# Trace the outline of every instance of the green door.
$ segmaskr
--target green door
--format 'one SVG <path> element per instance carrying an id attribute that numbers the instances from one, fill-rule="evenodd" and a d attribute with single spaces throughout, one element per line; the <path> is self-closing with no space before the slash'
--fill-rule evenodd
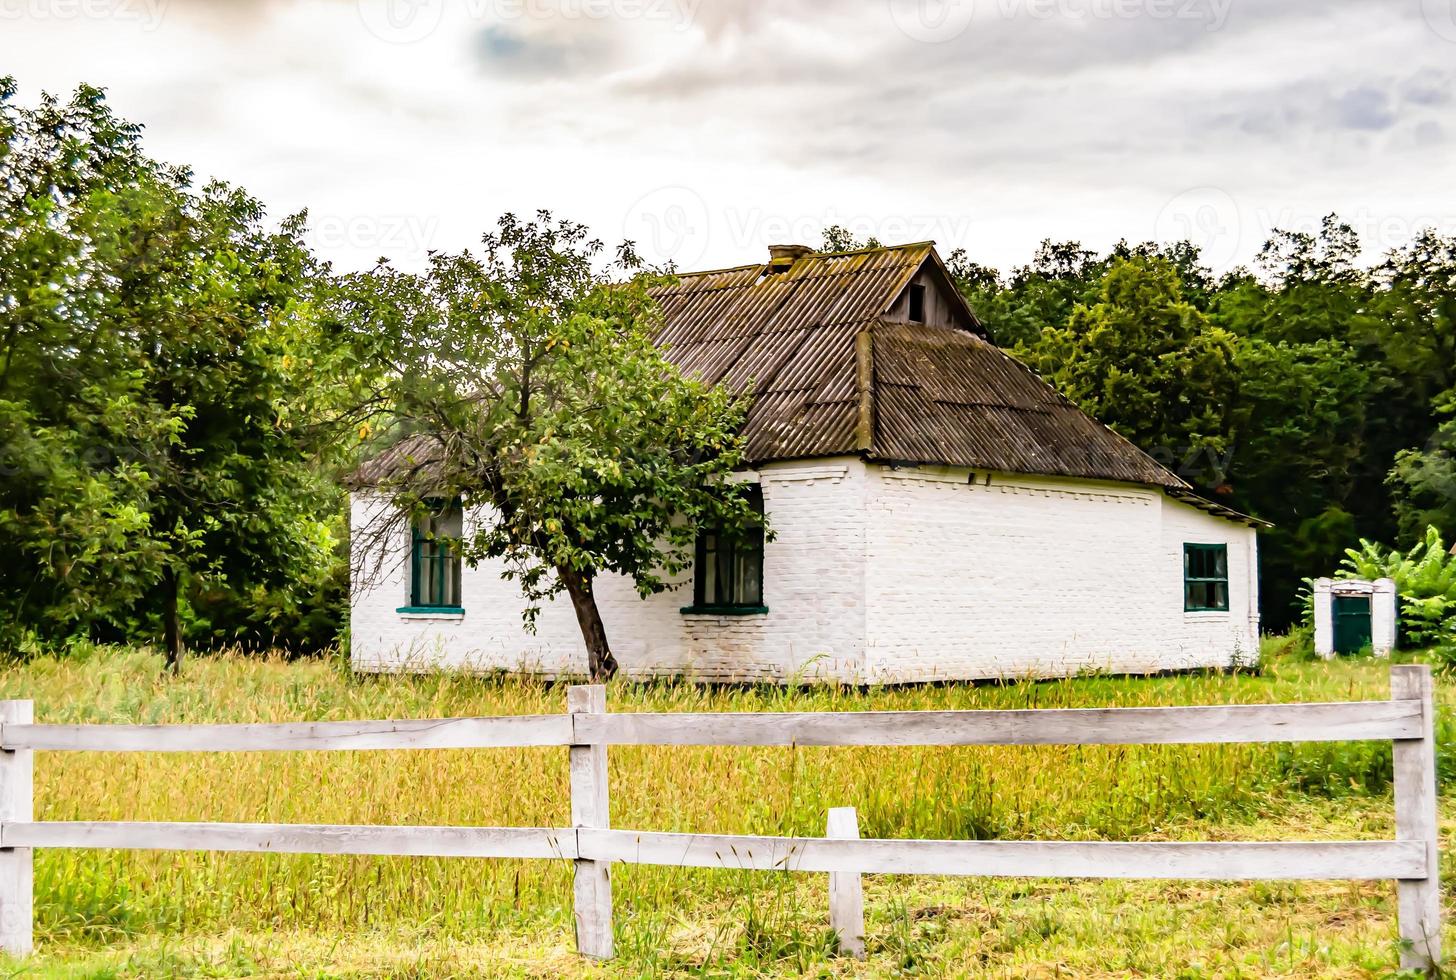
<path id="1" fill-rule="evenodd" d="M 1346 654 L 1359 652 L 1371 644 L 1372 637 L 1371 618 L 1371 601 L 1369 596 L 1337 596 L 1333 596 L 1334 644 L 1336 653 Z"/>

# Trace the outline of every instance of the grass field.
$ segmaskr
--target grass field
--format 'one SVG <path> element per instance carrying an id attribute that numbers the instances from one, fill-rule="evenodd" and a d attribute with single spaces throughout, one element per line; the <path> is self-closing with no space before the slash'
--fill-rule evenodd
<path id="1" fill-rule="evenodd" d="M 830 956 L 823 876 L 624 867 L 614 871 L 619 958 L 608 967 L 585 967 L 571 954 L 568 863 L 52 851 L 36 855 L 37 956 L 8 975 L 56 977 L 432 977 L 601 975 L 1262 976 L 1384 976 L 1394 971 L 1393 887 L 1385 884 L 1175 884 L 880 878 L 866 880 L 870 959 L 860 965 Z M 855 805 L 866 837 L 1101 839 L 1356 839 L 1392 835 L 1389 746 L 1356 743 L 1314 746 L 775 749 L 619 748 L 611 756 L 613 824 L 651 830 L 820 835 L 830 806 Z M 564 826 L 570 824 L 564 749 L 433 752 L 188 755 L 38 754 L 36 769 L 36 818 Z M 565 689 L 535 682 L 457 677 L 359 678 L 335 662 L 289 663 L 220 657 L 192 660 L 179 680 L 162 676 L 157 659 L 141 652 L 104 651 L 86 659 L 36 661 L 0 672 L 0 697 L 33 697 L 38 720 L 53 722 L 220 722 L 549 713 L 564 711 Z M 1275 653 L 1262 672 L 885 690 L 703 688 L 686 684 L 616 685 L 608 695 L 613 710 L 828 710 L 1088 706 L 1335 700 L 1388 696 L 1388 667 L 1381 661 L 1310 663 Z M 1456 784 L 1448 717 L 1443 718 L 1442 779 Z M 1443 804 L 1443 833 L 1456 827 L 1456 806 Z"/>

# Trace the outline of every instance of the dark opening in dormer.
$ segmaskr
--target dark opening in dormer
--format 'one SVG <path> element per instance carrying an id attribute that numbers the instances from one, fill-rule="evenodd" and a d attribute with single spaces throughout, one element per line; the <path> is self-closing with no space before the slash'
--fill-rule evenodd
<path id="1" fill-rule="evenodd" d="M 908 304 L 908 318 L 910 322 L 925 323 L 925 307 L 926 287 L 921 284 L 913 284 L 909 287 Z"/>

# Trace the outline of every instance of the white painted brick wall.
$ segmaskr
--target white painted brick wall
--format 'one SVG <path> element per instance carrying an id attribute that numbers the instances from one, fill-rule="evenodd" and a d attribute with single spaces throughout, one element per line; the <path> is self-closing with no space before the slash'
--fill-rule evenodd
<path id="1" fill-rule="evenodd" d="M 615 653 L 629 676 L 686 674 L 711 681 L 828 677 L 855 683 L 1063 675 L 1089 669 L 1129 672 L 1222 665 L 1257 650 L 1255 533 L 1144 488 L 1044 478 L 978 475 L 972 486 L 964 469 L 887 469 L 850 458 L 769 465 L 759 473 L 776 538 L 765 547 L 765 589 L 769 615 L 750 617 L 683 616 L 690 587 L 641 601 L 625 580 L 609 576 L 598 583 L 598 599 Z M 570 604 L 563 599 L 543 609 L 535 636 L 521 629 L 519 593 L 494 564 L 464 571 L 462 619 L 415 619 L 395 611 L 407 601 L 407 542 L 401 534 L 385 573 L 354 588 L 350 644 L 360 670 L 427 669 L 524 670 L 552 675 L 584 673 L 585 655 Z M 1232 605 L 1229 613 L 1183 613 L 1182 544 L 1228 542 Z M 380 502 L 355 498 L 354 526 L 367 527 Z"/>
<path id="2" fill-rule="evenodd" d="M 867 657 L 870 679 L 880 681 L 1064 676 L 1090 670 L 1135 673 L 1231 664 L 1236 656 L 1257 651 L 1257 618 L 1251 620 L 1255 532 L 1141 487 L 1022 476 L 974 474 L 962 469 L 921 468 L 896 470 L 873 468 L 870 477 L 879 487 L 870 492 Z M 1230 612 L 1183 613 L 1182 547 L 1185 542 L 1229 544 Z"/>
<path id="3" fill-rule="evenodd" d="M 778 680 L 793 676 L 858 678 L 863 671 L 864 519 L 862 464 L 858 459 L 772 464 L 758 472 L 776 537 L 765 548 L 766 615 L 746 617 L 683 615 L 679 609 L 692 603 L 691 586 L 642 600 L 624 577 L 606 576 L 597 582 L 598 603 L 615 656 L 629 676 L 684 675 L 713 680 Z M 464 570 L 462 582 L 463 619 L 418 619 L 397 613 L 408 600 L 408 542 L 402 533 L 394 543 L 396 558 L 367 582 L 355 582 L 351 608 L 351 652 L 356 669 L 371 671 L 448 668 L 482 671 L 517 668 L 549 675 L 586 673 L 586 654 L 569 601 L 564 596 L 542 609 L 534 636 L 521 627 L 522 600 L 515 584 L 499 578 L 504 565 L 492 562 Z M 377 498 L 355 497 L 352 517 L 355 528 L 366 528 L 383 505 Z"/>

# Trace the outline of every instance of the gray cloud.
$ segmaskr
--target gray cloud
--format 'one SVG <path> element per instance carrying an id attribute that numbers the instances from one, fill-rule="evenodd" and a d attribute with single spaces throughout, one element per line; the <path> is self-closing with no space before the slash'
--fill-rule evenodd
<path id="1" fill-rule="evenodd" d="M 1213 187 L 1243 210 L 1277 218 L 1351 210 L 1440 218 L 1448 198 L 1447 132 L 1456 121 L 1452 45 L 1427 26 L 1410 0 L 1138 0 L 974 0 L 974 19 L 942 44 L 919 40 L 891 6 L 917 0 L 527 0 L 423 0 L 421 29 L 391 36 L 368 6 L 412 0 L 167 0 L 167 16 L 151 34 L 132 24 L 6 24 L 22 84 L 61 90 L 82 80 L 109 85 L 126 115 L 148 125 L 148 142 L 162 155 L 241 182 L 283 211 L 306 205 L 351 227 L 383 226 L 354 216 L 442 216 L 434 247 L 466 246 L 501 210 L 551 206 L 615 238 L 640 200 L 680 187 L 708 230 L 703 263 L 734 264 L 762 251 L 756 212 L 794 231 L 857 216 L 869 221 L 930 215 L 967 217 L 969 231 L 914 231 L 998 266 L 1021 262 L 1042 236 L 1081 238 L 1093 246 L 1152 235 L 1163 209 L 1195 188 Z M 371 261 L 380 246 L 361 242 L 360 260 Z M 582 12 L 588 3 L 616 11 L 609 17 Z"/>
<path id="2" fill-rule="evenodd" d="M 1430 69 L 1423 69 L 1407 81 L 1401 90 L 1404 99 L 1417 105 L 1428 106 L 1442 106 L 1451 101 L 1453 88 L 1456 84 L 1451 73 Z"/>
<path id="3" fill-rule="evenodd" d="M 516 24 L 495 24 L 476 31 L 473 44 L 473 54 L 479 65 L 489 73 L 525 78 L 560 77 L 607 70 L 614 63 L 619 50 L 608 33 L 596 30 L 555 31 L 551 32 L 527 30 Z"/>
<path id="4" fill-rule="evenodd" d="M 1413 135 L 1417 145 L 1426 148 L 1433 148 L 1443 145 L 1445 141 L 1445 134 L 1443 126 L 1439 122 L 1425 121 L 1415 127 Z"/>
<path id="5" fill-rule="evenodd" d="M 1373 86 L 1362 86 L 1340 94 L 1333 101 L 1333 117 L 1336 124 L 1347 129 L 1376 132 L 1388 130 L 1397 122 L 1398 117 L 1393 107 L 1391 97 L 1388 92 Z"/>

